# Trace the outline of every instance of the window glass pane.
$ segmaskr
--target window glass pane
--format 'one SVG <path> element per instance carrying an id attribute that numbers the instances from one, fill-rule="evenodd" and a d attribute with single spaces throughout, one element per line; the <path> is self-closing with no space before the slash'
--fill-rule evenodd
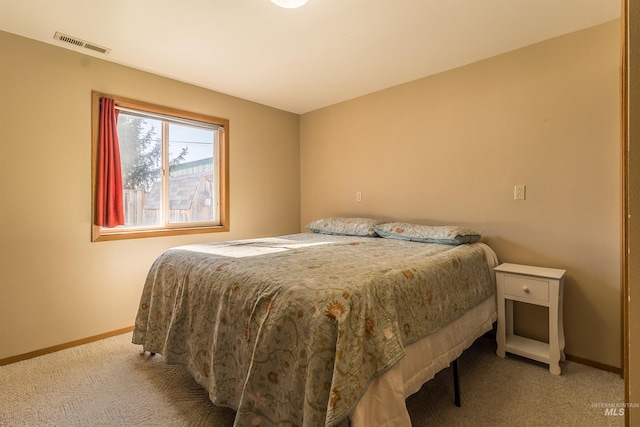
<path id="1" fill-rule="evenodd" d="M 215 149 L 215 131 L 210 129 L 172 123 L 168 123 L 169 159 L 169 222 L 174 223 L 207 222 L 214 221 L 217 208 L 217 192 L 214 177 L 217 173 L 214 166 Z"/>
<path id="2" fill-rule="evenodd" d="M 121 112 L 118 118 L 118 133 L 120 148 L 123 181 L 125 220 L 125 227 L 143 227 L 158 226 L 162 224 L 161 210 L 162 144 L 161 132 L 163 123 L 159 120 L 126 114 Z"/>

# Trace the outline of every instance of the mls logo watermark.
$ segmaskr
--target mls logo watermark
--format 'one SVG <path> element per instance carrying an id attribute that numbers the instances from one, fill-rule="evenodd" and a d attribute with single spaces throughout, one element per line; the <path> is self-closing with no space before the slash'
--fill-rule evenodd
<path id="1" fill-rule="evenodd" d="M 624 406 L 623 408 L 605 408 L 604 413 L 605 416 L 624 416 L 625 410 Z"/>
<path id="2" fill-rule="evenodd" d="M 625 414 L 626 408 L 636 408 L 640 407 L 640 403 L 630 403 L 620 402 L 608 403 L 599 402 L 595 403 L 591 403 L 593 408 L 599 408 L 604 410 L 604 416 L 618 416 L 623 417 Z"/>

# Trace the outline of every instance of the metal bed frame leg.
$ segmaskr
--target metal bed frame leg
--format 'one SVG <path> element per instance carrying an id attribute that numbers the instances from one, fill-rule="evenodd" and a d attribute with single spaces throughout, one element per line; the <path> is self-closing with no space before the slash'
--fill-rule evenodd
<path id="1" fill-rule="evenodd" d="M 458 359 L 455 359 L 451 364 L 453 374 L 454 390 L 454 402 L 457 407 L 461 407 L 460 392 L 459 382 L 458 367 Z"/>

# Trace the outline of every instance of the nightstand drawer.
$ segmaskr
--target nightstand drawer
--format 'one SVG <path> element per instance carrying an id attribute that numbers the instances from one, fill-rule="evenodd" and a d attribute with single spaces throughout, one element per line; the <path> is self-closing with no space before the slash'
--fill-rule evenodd
<path id="1" fill-rule="evenodd" d="M 505 274 L 504 281 L 505 285 L 504 290 L 505 295 L 511 296 L 521 299 L 526 299 L 544 302 L 549 302 L 549 285 L 547 280 L 539 280 L 526 277 Z"/>

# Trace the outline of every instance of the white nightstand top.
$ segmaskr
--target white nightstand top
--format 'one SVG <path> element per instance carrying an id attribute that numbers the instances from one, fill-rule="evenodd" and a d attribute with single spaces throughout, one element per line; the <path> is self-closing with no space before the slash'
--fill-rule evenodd
<path id="1" fill-rule="evenodd" d="M 561 279 L 566 272 L 566 270 L 560 269 L 549 268 L 515 264 L 504 263 L 494 268 L 495 271 L 541 277 L 556 279 Z"/>

